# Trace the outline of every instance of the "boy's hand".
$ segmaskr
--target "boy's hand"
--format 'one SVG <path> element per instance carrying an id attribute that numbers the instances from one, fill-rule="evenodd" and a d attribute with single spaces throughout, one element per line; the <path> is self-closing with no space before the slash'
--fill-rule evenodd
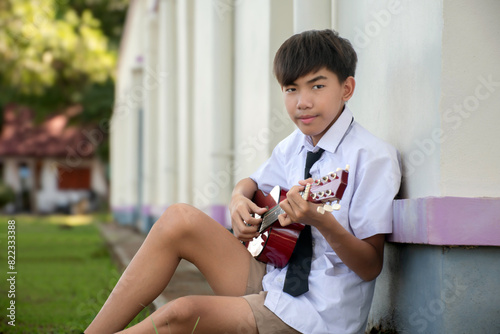
<path id="1" fill-rule="evenodd" d="M 267 211 L 267 209 L 259 207 L 248 198 L 240 194 L 233 194 L 230 205 L 230 210 L 233 232 L 238 239 L 245 242 L 251 240 L 259 235 L 258 229 L 263 219 L 251 217 L 255 213 L 261 215 Z"/>
<path id="2" fill-rule="evenodd" d="M 299 181 L 299 185 L 291 188 L 287 194 L 287 198 L 279 203 L 280 207 L 286 212 L 278 216 L 278 220 L 283 227 L 294 223 L 299 223 L 313 225 L 324 217 L 324 215 L 318 213 L 317 210 L 318 205 L 303 199 L 301 194 L 305 189 L 305 185 L 313 183 L 313 178 L 306 179 L 308 180 Z"/>

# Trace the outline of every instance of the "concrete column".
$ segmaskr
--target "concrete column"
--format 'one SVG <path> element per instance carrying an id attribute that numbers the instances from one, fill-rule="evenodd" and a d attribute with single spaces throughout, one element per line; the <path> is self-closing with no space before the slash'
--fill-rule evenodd
<path id="1" fill-rule="evenodd" d="M 144 30 L 145 34 L 144 70 L 143 74 L 144 112 L 143 144 L 144 156 L 144 167 L 142 176 L 143 184 L 143 201 L 141 216 L 142 216 L 140 229 L 146 233 L 152 225 L 152 214 L 151 210 L 154 204 L 154 200 L 157 195 L 157 190 L 159 186 L 156 179 L 158 167 L 158 131 L 157 127 L 158 117 L 158 84 L 157 80 L 158 74 L 158 14 L 154 8 L 148 7 L 145 13 L 146 17 Z"/>
<path id="2" fill-rule="evenodd" d="M 331 0 L 293 0 L 294 11 L 293 15 L 294 21 L 294 32 L 297 33 L 307 30 L 315 29 L 319 30 L 323 29 L 332 28 L 331 16 L 332 4 Z"/>
<path id="3" fill-rule="evenodd" d="M 241 2 L 235 8 L 235 100 L 234 104 L 235 116 L 235 156 L 234 173 L 236 182 L 254 172 L 270 155 L 274 146 L 294 129 L 294 125 L 289 119 L 283 104 L 281 89 L 273 74 L 272 65 L 276 51 L 283 42 L 293 34 L 293 9 L 288 1 L 261 1 Z M 255 25 L 256 20 L 259 24 Z"/>
<path id="4" fill-rule="evenodd" d="M 269 73 L 262 73 L 270 81 L 269 86 L 269 109 L 270 113 L 268 114 L 269 134 L 268 152 L 270 154 L 276 145 L 283 139 L 296 129 L 295 125 L 289 118 L 288 114 L 284 105 L 282 90 L 273 73 L 273 65 L 275 54 L 284 41 L 293 35 L 294 30 L 293 13 L 294 10 L 288 0 L 280 0 L 270 2 L 270 19 L 269 42 Z"/>
<path id="5" fill-rule="evenodd" d="M 259 165 L 267 159 L 269 155 L 268 131 L 269 127 L 269 108 L 271 75 L 270 42 L 270 2 L 262 0 L 240 2 L 235 8 L 235 95 L 234 108 L 235 126 L 234 130 L 235 150 L 235 159 L 234 170 L 235 182 L 248 176 L 257 169 Z"/>
<path id="6" fill-rule="evenodd" d="M 338 31 L 338 29 L 339 23 L 338 25 L 339 18 L 338 5 L 338 1 L 340 0 L 331 0 L 331 28 L 337 31 Z"/>
<path id="7" fill-rule="evenodd" d="M 159 217 L 166 208 L 177 201 L 177 152 L 178 148 L 177 135 L 177 121 L 179 113 L 177 109 L 177 78 L 176 63 L 177 59 L 176 52 L 176 2 L 173 0 L 160 0 L 158 8 L 158 38 L 156 42 L 158 46 L 158 64 L 159 80 L 156 82 L 158 94 L 158 104 L 156 121 L 157 136 L 155 145 L 156 149 L 158 167 L 156 171 L 155 182 L 157 186 L 152 215 L 156 218 Z"/>
<path id="8" fill-rule="evenodd" d="M 194 172 L 192 176 L 194 181 L 194 202 L 196 206 L 205 210 L 221 223 L 225 225 L 226 213 L 225 206 L 229 201 L 232 188 L 231 172 L 232 116 L 232 19 L 233 11 L 219 12 L 214 2 L 200 0 L 195 2 L 195 12 L 194 79 L 195 97 L 193 118 L 194 130 L 193 135 L 197 144 L 194 148 Z"/>
<path id="9" fill-rule="evenodd" d="M 188 203 L 193 203 L 193 178 L 195 167 L 193 157 L 194 151 L 193 108 L 195 97 L 193 88 L 194 82 L 194 34 L 195 30 L 194 25 L 194 0 L 186 0 L 176 3 L 177 13 L 177 74 L 178 100 L 177 111 L 178 109 L 177 117 L 178 127 L 176 144 L 177 148 L 178 201 Z"/>
<path id="10" fill-rule="evenodd" d="M 128 117 L 128 121 L 130 134 L 129 138 L 132 142 L 130 146 L 129 159 L 123 164 L 118 166 L 125 166 L 130 165 L 131 169 L 124 169 L 129 171 L 130 183 L 130 188 L 127 190 L 133 193 L 129 195 L 135 207 L 133 211 L 134 225 L 139 228 L 141 224 L 142 209 L 144 201 L 144 137 L 144 111 L 143 68 L 143 63 L 142 58 L 137 58 L 132 70 L 132 83 L 133 87 L 131 91 L 132 96 L 137 96 L 130 107 L 131 117 Z M 120 139 L 128 137 L 124 132 Z M 121 147 L 118 143 L 116 147 Z"/>

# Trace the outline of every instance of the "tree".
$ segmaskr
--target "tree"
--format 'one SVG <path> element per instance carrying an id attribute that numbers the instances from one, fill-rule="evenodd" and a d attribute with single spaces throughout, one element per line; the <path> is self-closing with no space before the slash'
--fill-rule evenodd
<path id="1" fill-rule="evenodd" d="M 117 56 L 118 45 L 126 11 L 127 1 L 123 0 L 2 0 L 0 4 L 0 106 L 10 102 L 27 105 L 35 110 L 39 120 L 50 114 L 79 104 L 83 111 L 72 120 L 79 122 L 98 122 L 111 116 L 114 94 L 114 72 Z"/>

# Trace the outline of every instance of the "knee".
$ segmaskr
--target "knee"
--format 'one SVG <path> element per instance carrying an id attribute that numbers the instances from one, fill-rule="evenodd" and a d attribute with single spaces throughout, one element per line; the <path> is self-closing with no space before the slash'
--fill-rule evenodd
<path id="1" fill-rule="evenodd" d="M 197 304 L 194 299 L 195 298 L 189 296 L 178 298 L 164 306 L 166 308 L 160 312 L 160 318 L 172 329 L 193 329 L 198 319 L 201 315 L 198 309 Z"/>
<path id="2" fill-rule="evenodd" d="M 170 206 L 165 210 L 161 216 L 155 223 L 152 229 L 157 233 L 163 234 L 167 233 L 170 234 L 175 233 L 176 235 L 184 233 L 188 226 L 189 218 L 196 209 L 193 207 L 187 204 L 178 203 Z"/>

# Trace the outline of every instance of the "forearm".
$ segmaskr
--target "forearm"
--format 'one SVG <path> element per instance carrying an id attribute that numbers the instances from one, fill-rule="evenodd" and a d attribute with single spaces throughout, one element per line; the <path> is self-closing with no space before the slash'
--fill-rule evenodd
<path id="1" fill-rule="evenodd" d="M 360 276 L 364 281 L 370 281 L 376 278 L 382 269 L 383 259 L 383 253 L 384 235 L 377 235 L 363 240 L 359 239 L 350 233 L 337 221 L 333 215 L 325 215 L 323 219 L 315 224 L 316 228 L 322 233 L 326 240 L 342 261 L 346 265 Z"/>
<path id="2" fill-rule="evenodd" d="M 258 188 L 256 183 L 250 178 L 244 178 L 237 183 L 233 190 L 232 195 L 233 196 L 238 195 L 242 195 L 247 198 L 251 199 Z"/>

